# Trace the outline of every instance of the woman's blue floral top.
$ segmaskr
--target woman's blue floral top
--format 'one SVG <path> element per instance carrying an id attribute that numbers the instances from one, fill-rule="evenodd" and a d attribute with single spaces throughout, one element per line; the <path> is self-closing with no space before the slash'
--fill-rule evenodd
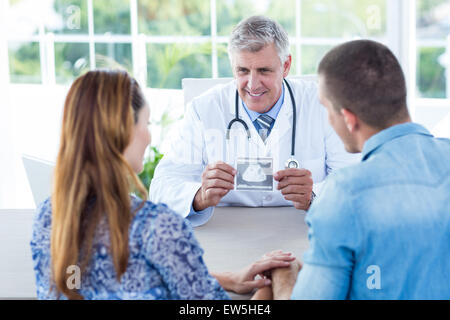
<path id="1" fill-rule="evenodd" d="M 109 250 L 109 235 L 107 223 L 105 219 L 98 225 L 94 238 L 91 257 L 85 271 L 81 273 L 79 293 L 86 299 L 223 299 L 230 298 L 214 277 L 210 275 L 202 258 L 203 252 L 194 236 L 190 223 L 163 204 L 157 205 L 147 201 L 142 208 L 136 214 L 130 226 L 129 235 L 129 248 L 130 252 L 127 270 L 122 276 L 119 282 L 116 278 L 116 273 Z M 36 277 L 37 297 L 41 299 L 67 299 L 64 295 L 57 294 L 51 279 L 51 259 L 50 250 L 51 228 L 51 201 L 48 199 L 38 207 L 34 220 L 31 244 L 33 264 Z M 132 208 L 136 208 L 142 202 L 137 198 L 132 197 Z M 68 275 L 75 275 L 73 268 L 68 270 Z"/>

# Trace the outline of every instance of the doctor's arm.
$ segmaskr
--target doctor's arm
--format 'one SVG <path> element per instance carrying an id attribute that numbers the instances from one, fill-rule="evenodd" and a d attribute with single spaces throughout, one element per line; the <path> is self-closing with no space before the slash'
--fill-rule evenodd
<path id="1" fill-rule="evenodd" d="M 171 141 L 169 148 L 155 170 L 155 174 L 150 187 L 150 201 L 157 203 L 165 203 L 173 210 L 185 218 L 189 216 L 192 212 L 193 199 L 200 188 L 202 184 L 201 177 L 207 162 L 204 139 L 202 129 L 202 124 L 192 105 L 190 105 L 180 126 L 176 134 Z M 213 208 L 209 208 L 190 219 L 194 226 L 202 224 L 206 222 L 212 214 Z"/>

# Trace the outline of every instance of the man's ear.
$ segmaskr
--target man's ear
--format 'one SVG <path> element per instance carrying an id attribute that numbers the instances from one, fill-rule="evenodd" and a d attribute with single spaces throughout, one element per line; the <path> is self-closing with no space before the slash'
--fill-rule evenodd
<path id="1" fill-rule="evenodd" d="M 283 76 L 285 79 L 288 75 L 289 74 L 292 63 L 292 57 L 290 54 L 287 59 L 284 63 L 283 68 Z"/>
<path id="2" fill-rule="evenodd" d="M 354 133 L 355 129 L 358 129 L 359 125 L 358 117 L 352 112 L 350 110 L 343 108 L 342 110 L 341 108 L 341 113 L 344 118 L 344 121 L 350 133 Z"/>

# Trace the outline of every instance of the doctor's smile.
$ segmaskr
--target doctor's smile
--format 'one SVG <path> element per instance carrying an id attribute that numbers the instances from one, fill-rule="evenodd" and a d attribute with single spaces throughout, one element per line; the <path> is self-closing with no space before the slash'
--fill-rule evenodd
<path id="1" fill-rule="evenodd" d="M 258 98 L 262 96 L 262 95 L 266 93 L 267 92 L 256 93 L 252 93 L 249 91 L 246 92 L 250 95 L 250 96 L 254 98 Z"/>

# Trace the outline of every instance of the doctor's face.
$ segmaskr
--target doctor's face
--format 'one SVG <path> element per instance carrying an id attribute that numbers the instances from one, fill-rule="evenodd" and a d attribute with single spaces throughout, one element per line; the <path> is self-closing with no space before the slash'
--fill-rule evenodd
<path id="1" fill-rule="evenodd" d="M 242 51 L 233 53 L 232 62 L 233 60 L 233 73 L 237 83 L 237 88 L 241 98 L 250 110 L 260 113 L 264 113 L 269 111 L 273 107 L 280 97 L 282 92 L 283 79 L 288 75 L 291 64 L 291 55 L 283 65 L 278 55 L 276 48 L 274 44 L 266 45 L 266 46 L 258 52 Z"/>

